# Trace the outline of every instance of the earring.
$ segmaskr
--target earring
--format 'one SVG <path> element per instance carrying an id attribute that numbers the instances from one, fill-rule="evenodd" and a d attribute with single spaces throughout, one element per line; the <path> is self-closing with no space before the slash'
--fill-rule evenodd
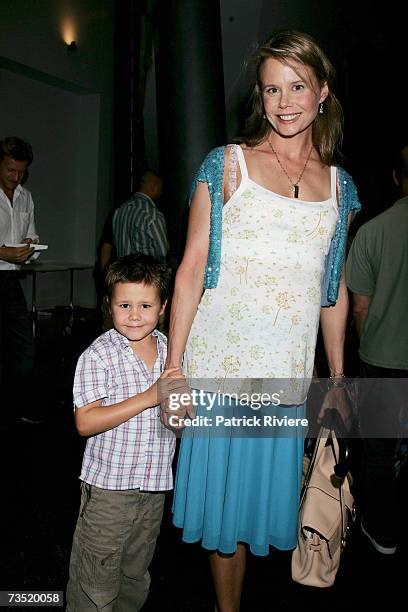
<path id="1" fill-rule="evenodd" d="M 266 119 L 267 118 L 265 113 L 263 113 L 263 119 Z"/>
<path id="2" fill-rule="evenodd" d="M 323 114 L 324 113 L 324 109 L 323 102 L 320 102 L 319 107 L 319 114 Z"/>

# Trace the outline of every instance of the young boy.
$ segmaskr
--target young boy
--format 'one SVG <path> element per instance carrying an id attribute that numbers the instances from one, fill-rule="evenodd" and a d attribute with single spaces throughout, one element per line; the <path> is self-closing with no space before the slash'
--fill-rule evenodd
<path id="1" fill-rule="evenodd" d="M 109 611 L 125 612 L 139 610 L 146 600 L 150 582 L 148 570 L 153 554 L 163 514 L 164 492 L 172 488 L 172 474 L 171 467 L 175 445 L 175 435 L 160 423 L 158 407 L 158 381 L 164 368 L 167 348 L 165 336 L 155 329 L 159 318 L 165 309 L 170 277 L 167 267 L 144 255 L 129 255 L 112 264 L 106 277 L 107 293 L 114 327 L 95 340 L 78 360 L 74 383 L 75 422 L 80 435 L 89 436 L 84 454 L 80 478 L 82 491 L 80 510 L 73 541 L 67 590 L 67 608 L 68 612 Z"/>

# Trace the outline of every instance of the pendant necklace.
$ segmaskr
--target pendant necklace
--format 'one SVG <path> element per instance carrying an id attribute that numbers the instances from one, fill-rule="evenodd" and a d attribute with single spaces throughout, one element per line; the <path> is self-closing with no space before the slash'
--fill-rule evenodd
<path id="1" fill-rule="evenodd" d="M 280 167 L 288 179 L 292 187 L 293 197 L 297 199 L 299 198 L 299 184 L 303 176 L 305 170 L 310 158 L 313 148 L 313 144 L 311 147 L 301 172 L 297 180 L 294 183 L 288 173 L 282 164 L 274 148 L 268 138 L 267 141 Z"/>

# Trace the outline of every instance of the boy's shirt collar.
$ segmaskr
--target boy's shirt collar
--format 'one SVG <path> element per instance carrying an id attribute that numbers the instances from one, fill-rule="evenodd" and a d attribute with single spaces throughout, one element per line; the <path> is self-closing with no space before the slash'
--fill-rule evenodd
<path id="1" fill-rule="evenodd" d="M 128 339 L 113 328 L 108 332 L 112 341 L 114 345 L 123 350 L 127 352 L 133 352 L 133 350 Z M 155 328 L 152 333 L 152 336 L 157 338 L 157 342 L 158 354 L 160 358 L 160 363 L 164 360 L 166 356 L 164 352 L 164 349 L 166 346 L 165 336 Z"/>

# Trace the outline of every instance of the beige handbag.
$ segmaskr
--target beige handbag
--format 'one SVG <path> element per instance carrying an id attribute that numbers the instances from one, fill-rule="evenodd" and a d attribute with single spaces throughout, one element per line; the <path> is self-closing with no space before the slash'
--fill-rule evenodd
<path id="1" fill-rule="evenodd" d="M 344 547 L 350 517 L 354 517 L 354 501 L 350 491 L 349 478 L 336 475 L 335 468 L 339 474 L 339 443 L 333 430 L 322 427 L 317 438 L 313 455 L 306 474 L 301 496 L 297 547 L 292 554 L 292 579 L 302 584 L 317 587 L 328 587 L 333 585 L 340 562 L 341 553 Z"/>

